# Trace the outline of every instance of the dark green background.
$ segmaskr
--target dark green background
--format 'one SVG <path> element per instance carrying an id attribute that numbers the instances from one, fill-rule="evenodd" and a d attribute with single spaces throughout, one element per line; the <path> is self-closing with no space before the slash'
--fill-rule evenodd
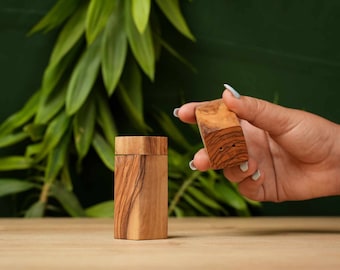
<path id="1" fill-rule="evenodd" d="M 183 11 L 190 27 L 198 40 L 193 44 L 180 36 L 168 26 L 165 38 L 187 58 L 195 67 L 197 71 L 193 72 L 165 53 L 161 57 L 164 61 L 159 62 L 154 85 L 146 82 L 145 100 L 150 107 L 154 105 L 162 108 L 171 114 L 174 107 L 180 105 L 180 95 L 187 100 L 202 100 L 219 98 L 223 89 L 223 82 L 228 82 L 242 94 L 254 96 L 271 101 L 276 100 L 282 105 L 306 110 L 318 114 L 336 122 L 340 122 L 339 90 L 340 80 L 340 40 L 339 36 L 340 18 L 340 1 L 336 0 L 206 0 L 183 1 Z M 56 1 L 48 0 L 25 1 L 21 0 L 1 0 L 0 5 L 0 67 L 1 81 L 0 104 L 0 121 L 21 107 L 25 101 L 39 86 L 43 70 L 47 63 L 50 50 L 54 40 L 54 34 L 26 36 L 27 31 L 46 11 Z M 263 215 L 340 215 L 340 197 L 334 197 L 300 202 L 292 202 L 276 204 L 264 203 Z M 0 212 L 5 213 L 10 205 L 8 199 L 0 199 Z"/>

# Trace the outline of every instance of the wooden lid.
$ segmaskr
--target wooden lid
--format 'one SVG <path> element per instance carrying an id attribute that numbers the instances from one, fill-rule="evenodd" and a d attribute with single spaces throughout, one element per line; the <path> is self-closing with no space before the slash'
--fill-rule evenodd
<path id="1" fill-rule="evenodd" d="M 115 154 L 118 155 L 167 155 L 168 150 L 167 143 L 167 137 L 153 136 L 116 136 L 115 139 Z"/>

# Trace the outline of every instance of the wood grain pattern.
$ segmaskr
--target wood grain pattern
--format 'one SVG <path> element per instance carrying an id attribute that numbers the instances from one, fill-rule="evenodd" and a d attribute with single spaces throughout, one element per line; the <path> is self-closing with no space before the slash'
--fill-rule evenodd
<path id="1" fill-rule="evenodd" d="M 115 202 L 114 217 L 114 236 L 118 239 L 131 239 L 135 240 L 158 239 L 167 238 L 168 193 L 167 160 L 167 155 L 162 154 L 167 147 L 167 139 L 164 137 L 134 137 L 125 138 L 121 137 L 118 141 L 116 137 L 116 151 L 121 150 L 123 154 L 116 153 L 115 159 L 115 183 L 114 196 Z M 154 153 L 152 154 L 128 154 L 129 151 L 136 152 L 130 145 L 134 145 L 134 140 L 138 149 L 143 153 Z M 124 141 L 124 146 L 118 145 Z M 153 149 L 154 144 L 157 149 Z M 152 143 L 155 138 L 155 144 Z M 164 142 L 162 146 L 160 142 Z"/>
<path id="2" fill-rule="evenodd" d="M 197 122 L 204 145 L 210 160 L 211 169 L 219 169 L 236 166 L 248 160 L 248 153 L 246 144 L 241 126 L 237 117 L 233 112 L 229 111 L 221 99 L 207 102 L 197 107 L 195 113 Z"/>
<path id="3" fill-rule="evenodd" d="M 124 270 L 156 269 L 167 270 L 181 269 L 190 270 L 205 270 L 209 269 L 220 270 L 230 269 L 249 270 L 297 269 L 302 270 L 340 270 L 340 217 L 288 217 L 216 218 L 212 217 L 206 218 L 169 218 L 169 238 L 160 240 L 146 241 L 129 241 L 112 239 L 112 219 L 92 218 L 85 218 L 0 219 L 0 269 L 7 270 L 17 270 L 22 269 L 33 270 L 101 270 L 105 269 Z"/>
<path id="4" fill-rule="evenodd" d="M 115 139 L 115 153 L 121 155 L 127 154 L 132 155 L 132 154 L 145 155 L 167 155 L 167 137 L 157 136 L 116 136 Z"/>

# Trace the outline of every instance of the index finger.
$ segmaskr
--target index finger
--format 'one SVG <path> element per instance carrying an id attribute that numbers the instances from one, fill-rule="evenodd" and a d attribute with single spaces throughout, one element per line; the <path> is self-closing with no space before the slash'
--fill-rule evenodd
<path id="1" fill-rule="evenodd" d="M 191 102 L 183 105 L 179 108 L 175 110 L 177 110 L 176 113 L 174 113 L 180 120 L 186 123 L 193 124 L 195 124 L 196 123 L 195 110 L 197 106 L 203 104 L 203 102 Z"/>

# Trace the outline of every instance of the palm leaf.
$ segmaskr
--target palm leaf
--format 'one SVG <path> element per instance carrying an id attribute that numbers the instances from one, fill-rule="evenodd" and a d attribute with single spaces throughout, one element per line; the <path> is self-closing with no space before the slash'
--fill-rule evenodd
<path id="1" fill-rule="evenodd" d="M 86 20 L 86 37 L 89 45 L 90 44 L 91 44 L 103 30 L 112 12 L 117 5 L 117 1 L 113 0 L 91 0 L 89 6 L 87 13 Z"/>
<path id="2" fill-rule="evenodd" d="M 17 133 L 13 133 L 1 136 L 0 137 L 0 147 L 7 147 L 13 145 L 22 141 L 29 137 L 29 135 L 25 132 L 19 132 Z"/>
<path id="3" fill-rule="evenodd" d="M 109 105 L 108 100 L 100 93 L 99 92 L 96 96 L 96 100 L 97 102 L 96 106 L 97 110 L 98 110 L 96 119 L 100 127 L 101 127 L 106 140 L 110 145 L 113 150 L 114 148 L 114 139 L 117 135 L 118 133 Z"/>
<path id="4" fill-rule="evenodd" d="M 67 132 L 60 141 L 57 146 L 52 149 L 48 155 L 46 168 L 45 171 L 45 175 L 44 179 L 45 183 L 52 183 L 56 178 L 66 162 L 66 158 L 68 154 L 68 147 L 70 140 L 70 132 Z"/>
<path id="5" fill-rule="evenodd" d="M 87 216 L 90 217 L 113 217 L 114 203 L 112 200 L 110 201 L 106 201 L 92 206 L 86 209 L 85 210 Z"/>
<path id="6" fill-rule="evenodd" d="M 33 188 L 36 188 L 38 185 L 28 181 L 24 181 L 19 179 L 15 179 L 9 178 L 7 179 L 0 179 L 0 197 L 12 194 L 14 194 L 26 191 Z"/>
<path id="7" fill-rule="evenodd" d="M 96 109 L 95 104 L 93 99 L 89 99 L 76 114 L 73 121 L 73 131 L 75 144 L 78 155 L 80 161 L 85 157 L 91 145 L 95 128 L 96 113 Z"/>
<path id="8" fill-rule="evenodd" d="M 114 171 L 114 153 L 113 149 L 110 145 L 100 134 L 96 133 L 94 136 L 92 144 L 95 150 L 100 158 L 109 170 Z"/>
<path id="9" fill-rule="evenodd" d="M 7 118 L 1 125 L 0 128 L 0 135 L 5 135 L 10 133 L 17 128 L 21 126 L 25 123 L 32 118 L 36 111 L 39 102 L 40 92 L 41 91 L 36 91 L 32 96 L 20 110 Z"/>
<path id="10" fill-rule="evenodd" d="M 119 5 L 114 11 L 111 16 L 105 29 L 103 38 L 102 43 L 101 55 L 102 71 L 104 83 L 107 91 L 110 97 L 112 95 L 118 83 L 122 73 L 124 66 L 126 58 L 128 45 L 127 40 L 126 34 L 123 27 L 121 27 L 121 23 L 123 14 Z"/>
<path id="11" fill-rule="evenodd" d="M 86 17 L 87 5 L 83 5 L 78 8 L 67 22 L 59 34 L 50 57 L 50 65 L 54 65 L 58 63 L 75 45 L 78 42 L 85 30 L 85 21 Z"/>
<path id="12" fill-rule="evenodd" d="M 195 38 L 188 27 L 180 9 L 179 2 L 178 0 L 156 0 L 156 2 L 164 14 L 177 30 L 185 36 L 195 42 Z"/>
<path id="13" fill-rule="evenodd" d="M 63 111 L 51 122 L 46 130 L 42 143 L 40 147 L 40 150 L 35 158 L 37 162 L 38 161 L 41 161 L 59 142 L 65 133 L 69 126 L 70 121 L 70 117 Z"/>
<path id="14" fill-rule="evenodd" d="M 59 0 L 47 14 L 30 30 L 29 35 L 39 31 L 44 30 L 47 32 L 57 27 L 63 23 L 68 17 L 72 15 L 77 8 L 78 8 L 80 0 Z"/>
<path id="15" fill-rule="evenodd" d="M 144 32 L 148 23 L 150 13 L 151 5 L 151 0 L 132 0 L 132 6 L 131 4 L 132 11 L 131 11 L 133 18 L 135 24 L 139 32 L 142 33 Z"/>
<path id="16" fill-rule="evenodd" d="M 125 28 L 130 46 L 134 56 L 144 72 L 152 80 L 154 79 L 155 67 L 155 54 L 150 26 L 148 25 L 143 33 L 139 32 L 133 20 L 133 17 L 131 13 L 131 0 L 128 0 L 124 3 L 126 4 L 125 9 Z"/>
<path id="17" fill-rule="evenodd" d="M 20 170 L 23 170 L 31 168 L 33 165 L 34 164 L 32 159 L 24 156 L 5 156 L 7 157 L 0 158 L 0 171 Z"/>
<path id="18" fill-rule="evenodd" d="M 66 95 L 66 108 L 67 114 L 72 115 L 83 105 L 91 90 L 97 77 L 100 65 L 100 54 L 98 53 L 100 48 L 101 40 L 100 38 L 97 38 L 88 48 L 80 59 L 73 71 L 71 77 L 68 87 Z"/>
<path id="19" fill-rule="evenodd" d="M 45 203 L 41 201 L 38 201 L 33 204 L 32 204 L 28 210 L 26 210 L 25 215 L 26 218 L 38 218 L 43 217 L 45 209 L 46 203 Z"/>
<path id="20" fill-rule="evenodd" d="M 67 212 L 69 214 L 73 217 L 82 217 L 86 216 L 85 212 L 81 205 L 79 201 L 73 192 L 69 191 L 63 186 L 59 183 L 55 182 L 57 183 L 52 184 L 50 188 L 51 195 L 59 201 L 59 202 Z"/>

